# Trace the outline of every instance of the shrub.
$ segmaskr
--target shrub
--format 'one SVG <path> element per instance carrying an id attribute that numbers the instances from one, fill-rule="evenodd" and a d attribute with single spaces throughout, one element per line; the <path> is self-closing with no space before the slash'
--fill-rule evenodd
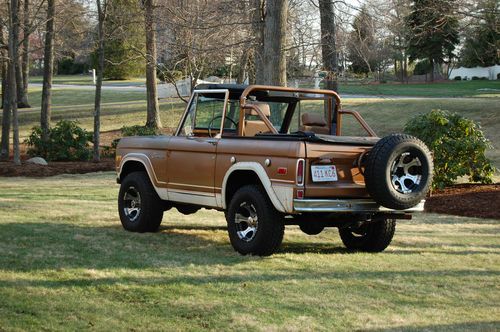
<path id="1" fill-rule="evenodd" d="M 500 73 L 498 73 L 497 76 L 497 80 L 500 80 Z"/>
<path id="2" fill-rule="evenodd" d="M 89 160 L 92 154 L 90 143 L 92 143 L 92 134 L 80 127 L 76 121 L 60 120 L 54 127 L 49 128 L 48 139 L 46 142 L 42 140 L 42 131 L 40 127 L 34 127 L 30 135 L 25 141 L 28 147 L 27 152 L 29 156 L 40 156 L 50 161 L 66 161 Z"/>
<path id="3" fill-rule="evenodd" d="M 153 136 L 158 135 L 160 134 L 159 130 L 152 128 L 144 126 L 136 125 L 132 126 L 125 126 L 121 128 L 121 131 L 122 137 L 129 136 Z M 108 154 L 110 154 L 114 155 L 116 147 L 120 139 L 119 138 L 112 141 L 111 148 L 106 150 Z"/>
<path id="4" fill-rule="evenodd" d="M 84 63 L 79 63 L 75 62 L 73 58 L 67 57 L 64 58 L 58 61 L 57 66 L 57 73 L 60 75 L 70 75 L 81 74 L 85 73 L 88 69 L 88 65 Z"/>
<path id="5" fill-rule="evenodd" d="M 495 169 L 492 165 L 490 160 L 485 157 L 485 150 L 492 147 L 489 141 L 484 135 L 479 125 L 470 120 L 465 118 L 458 114 L 440 110 L 433 110 L 426 114 L 421 114 L 409 120 L 405 126 L 405 132 L 415 136 L 423 140 L 432 151 L 434 156 L 434 180 L 433 187 L 442 188 L 452 184 L 459 176 L 468 176 L 470 182 L 491 183 L 493 174 Z"/>
<path id="6" fill-rule="evenodd" d="M 459 81 L 461 81 L 461 76 L 456 76 L 455 75 L 454 80 Z"/>
<path id="7" fill-rule="evenodd" d="M 424 60 L 417 62 L 413 71 L 413 74 L 416 75 L 424 75 L 429 73 L 432 71 L 432 67 L 428 59 L 427 59 L 425 60 Z"/>

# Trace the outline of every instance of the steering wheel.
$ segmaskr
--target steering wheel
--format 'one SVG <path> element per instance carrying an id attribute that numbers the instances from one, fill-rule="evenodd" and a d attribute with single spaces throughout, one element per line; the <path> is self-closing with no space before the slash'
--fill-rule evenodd
<path id="1" fill-rule="evenodd" d="M 208 125 L 208 133 L 209 137 L 213 138 L 212 133 L 212 126 L 215 120 L 219 118 L 223 119 L 222 118 L 222 115 L 218 115 L 220 116 L 216 116 L 213 118 L 212 119 Z M 233 124 L 234 124 L 236 128 L 238 127 L 238 123 L 236 122 L 232 119 L 228 117 L 226 117 L 226 120 L 228 120 Z"/>

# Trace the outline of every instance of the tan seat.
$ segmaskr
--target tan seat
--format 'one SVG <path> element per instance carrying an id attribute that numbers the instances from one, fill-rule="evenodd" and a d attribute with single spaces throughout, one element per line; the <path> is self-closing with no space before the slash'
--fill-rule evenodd
<path id="1" fill-rule="evenodd" d="M 249 120 L 245 119 L 245 124 L 243 132 L 243 136 L 254 136 L 257 134 L 270 132 L 269 128 L 263 120 Z M 257 102 L 250 102 L 248 103 L 257 106 L 264 116 L 268 118 L 270 117 L 270 108 L 267 103 Z M 247 109 L 245 116 L 249 115 L 254 116 L 261 116 L 258 112 L 252 109 Z"/>
<path id="2" fill-rule="evenodd" d="M 329 135 L 329 129 L 326 122 L 324 118 L 321 114 L 315 113 L 304 113 L 301 118 L 302 124 L 299 129 L 304 132 L 308 131 L 313 132 L 319 134 Z"/>

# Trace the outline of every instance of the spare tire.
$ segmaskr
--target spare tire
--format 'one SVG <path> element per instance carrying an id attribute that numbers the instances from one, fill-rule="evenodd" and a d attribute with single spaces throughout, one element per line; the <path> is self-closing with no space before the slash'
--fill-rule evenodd
<path id="1" fill-rule="evenodd" d="M 433 165 L 431 153 L 425 144 L 420 140 L 412 136 L 403 134 L 393 134 L 380 139 L 366 157 L 364 177 L 367 190 L 373 199 L 379 204 L 385 207 L 398 210 L 402 210 L 410 208 L 418 204 L 427 195 L 432 181 Z"/>

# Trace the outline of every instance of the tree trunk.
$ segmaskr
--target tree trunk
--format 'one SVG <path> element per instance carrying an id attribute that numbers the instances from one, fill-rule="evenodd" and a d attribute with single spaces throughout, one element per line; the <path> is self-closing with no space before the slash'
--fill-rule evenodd
<path id="1" fill-rule="evenodd" d="M 17 103 L 21 106 L 22 107 L 30 107 L 28 100 L 28 94 L 29 72 L 29 66 L 30 42 L 29 38 L 30 34 L 30 23 L 29 16 L 30 0 L 24 0 L 23 21 L 23 43 L 22 66 L 22 91 L 21 95 L 23 99 Z"/>
<path id="2" fill-rule="evenodd" d="M 338 62 L 336 46 L 336 36 L 335 15 L 334 6 L 331 0 L 319 0 L 319 4 L 321 25 L 321 40 L 323 64 L 324 68 L 327 72 L 327 75 L 325 80 L 327 89 L 337 91 L 338 87 L 337 77 L 338 71 Z"/>
<path id="3" fill-rule="evenodd" d="M 432 57 L 429 58 L 430 67 L 431 71 L 430 69 L 430 81 L 433 82 L 434 82 L 434 62 Z"/>
<path id="4" fill-rule="evenodd" d="M 21 164 L 20 157 L 18 117 L 17 107 L 16 74 L 16 68 L 17 62 L 16 60 L 19 56 L 18 50 L 19 32 L 19 8 L 17 0 L 10 0 L 9 33 L 8 52 L 9 56 L 8 77 L 8 82 L 7 86 L 8 92 L 8 103 L 10 104 L 7 108 L 12 110 L 13 145 L 14 151 L 14 162 L 17 166 Z"/>
<path id="5" fill-rule="evenodd" d="M 0 59 L 2 87 L 2 128 L 1 132 L 0 155 L 0 160 L 4 161 L 9 159 L 10 151 L 10 133 L 11 111 L 9 99 L 7 85 L 8 77 L 8 62 L 5 60 L 8 58 L 6 53 L 3 47 L 0 51 Z M 4 40 L 3 31 L 3 25 L 0 25 L 0 45 L 6 45 Z"/>
<path id="6" fill-rule="evenodd" d="M 146 126 L 151 128 L 158 129 L 162 127 L 159 111 L 159 106 L 157 94 L 157 79 L 156 75 L 157 63 L 156 34 L 156 28 L 154 20 L 154 0 L 144 0 L 145 18 L 146 48 L 146 77 L 147 99 L 147 115 Z"/>
<path id="7" fill-rule="evenodd" d="M 41 118 L 42 140 L 47 141 L 51 117 L 51 94 L 53 70 L 53 65 L 54 49 L 53 45 L 54 35 L 54 28 L 55 0 L 47 0 L 47 16 L 46 29 L 44 53 L 44 68 L 43 83 L 41 109 Z"/>
<path id="8" fill-rule="evenodd" d="M 97 51 L 98 63 L 95 94 L 94 117 L 93 147 L 93 162 L 100 162 L 100 152 L 99 148 L 100 142 L 100 124 L 101 102 L 101 96 L 102 86 L 104 67 L 104 27 L 106 16 L 106 3 L 104 9 L 100 0 L 97 0 L 98 18 L 98 47 Z"/>
<path id="9" fill-rule="evenodd" d="M 263 84 L 264 82 L 264 20 L 263 22 L 264 17 L 263 13 L 264 7 L 264 0 L 253 0 L 253 4 L 252 8 L 253 12 L 252 19 L 252 30 L 256 40 L 254 48 L 253 56 L 254 64 L 254 77 L 255 75 L 254 83 L 259 84 Z"/>
<path id="10" fill-rule="evenodd" d="M 247 49 L 243 49 L 240 59 L 239 64 L 239 69 L 236 81 L 237 84 L 243 84 L 246 78 L 246 70 L 248 65 L 250 53 Z"/>
<path id="11" fill-rule="evenodd" d="M 264 84 L 280 86 L 286 86 L 286 59 L 284 49 L 286 41 L 286 26 L 288 6 L 288 0 L 275 0 L 266 2 L 266 15 L 264 25 Z"/>

